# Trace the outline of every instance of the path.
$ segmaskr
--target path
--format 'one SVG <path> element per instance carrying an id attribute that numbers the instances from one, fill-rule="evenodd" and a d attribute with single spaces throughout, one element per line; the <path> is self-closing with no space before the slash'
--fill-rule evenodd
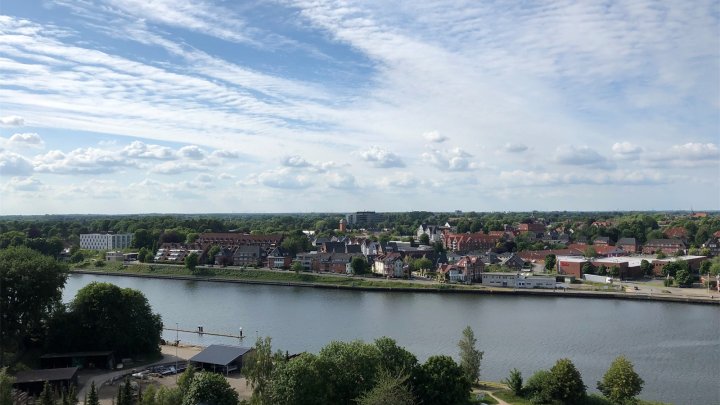
<path id="1" fill-rule="evenodd" d="M 106 382 L 118 377 L 128 374 L 132 368 L 128 369 L 122 369 L 96 375 L 92 375 L 82 384 L 77 396 L 78 400 L 82 400 L 89 391 L 92 383 L 94 382 L 97 389 Z M 143 369 L 157 365 L 170 363 L 181 360 L 180 355 L 177 359 L 174 355 L 163 354 L 162 359 L 155 362 L 139 366 L 138 369 Z"/>

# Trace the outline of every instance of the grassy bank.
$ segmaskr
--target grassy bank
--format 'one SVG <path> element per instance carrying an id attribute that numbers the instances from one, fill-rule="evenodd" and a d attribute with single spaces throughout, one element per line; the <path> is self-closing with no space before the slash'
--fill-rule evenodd
<path id="1" fill-rule="evenodd" d="M 217 267 L 206 267 L 200 268 L 194 273 L 181 266 L 154 264 L 135 264 L 127 266 L 117 263 L 107 263 L 101 267 L 97 267 L 90 265 L 78 266 L 72 270 L 90 271 L 131 274 L 166 277 L 196 278 L 200 280 L 214 279 L 223 280 L 233 280 L 255 282 L 282 283 L 314 284 L 323 285 L 368 288 L 401 288 L 424 289 L 468 289 L 468 286 L 431 283 L 417 283 L 380 279 L 307 273 L 303 272 L 297 273 L 289 271 L 272 271 L 260 269 L 227 268 Z"/>

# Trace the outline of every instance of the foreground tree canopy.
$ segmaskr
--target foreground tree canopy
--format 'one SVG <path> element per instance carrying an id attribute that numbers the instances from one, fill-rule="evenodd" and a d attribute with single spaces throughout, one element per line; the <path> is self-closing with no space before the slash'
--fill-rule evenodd
<path id="1" fill-rule="evenodd" d="M 112 284 L 93 282 L 81 289 L 64 313 L 60 313 L 55 317 L 49 340 L 49 346 L 58 351 L 101 350 L 114 350 L 118 356 L 130 356 L 140 354 L 158 354 L 163 325 L 159 314 L 153 314 L 146 297 L 139 291 L 127 288 L 120 288 Z"/>
<path id="2" fill-rule="evenodd" d="M 371 344 L 360 341 L 346 342 L 332 342 L 320 350 L 318 354 L 304 353 L 289 360 L 279 354 L 272 354 L 269 339 L 259 339 L 253 357 L 247 364 L 246 374 L 253 389 L 252 403 L 280 405 L 287 404 L 398 404 L 421 403 L 428 405 L 435 404 L 465 404 L 469 400 L 471 384 L 462 368 L 449 356 L 433 356 L 420 365 L 414 355 L 398 345 L 393 339 L 383 337 Z"/>
<path id="3" fill-rule="evenodd" d="M 61 301 L 61 290 L 64 286 L 67 278 L 67 268 L 51 257 L 43 255 L 38 251 L 25 247 L 11 247 L 0 250 L 0 320 L 2 327 L 0 331 L 0 367 L 5 360 L 4 353 L 16 353 L 32 341 L 42 337 L 51 312 Z"/>

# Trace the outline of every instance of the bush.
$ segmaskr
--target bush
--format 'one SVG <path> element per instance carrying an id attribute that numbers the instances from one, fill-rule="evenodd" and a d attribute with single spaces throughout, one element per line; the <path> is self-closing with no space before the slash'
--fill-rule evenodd
<path id="1" fill-rule="evenodd" d="M 516 369 L 511 369 L 509 376 L 504 382 L 511 390 L 516 396 L 522 396 L 523 392 L 523 380 L 522 375 L 520 371 Z"/>

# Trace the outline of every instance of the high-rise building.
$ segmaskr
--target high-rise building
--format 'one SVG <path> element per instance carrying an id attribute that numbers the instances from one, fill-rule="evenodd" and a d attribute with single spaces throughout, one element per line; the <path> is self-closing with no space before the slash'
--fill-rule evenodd
<path id="1" fill-rule="evenodd" d="M 371 227 L 375 225 L 383 220 L 383 215 L 377 213 L 373 211 L 363 211 L 347 214 L 346 217 L 347 224 L 352 227 Z"/>

